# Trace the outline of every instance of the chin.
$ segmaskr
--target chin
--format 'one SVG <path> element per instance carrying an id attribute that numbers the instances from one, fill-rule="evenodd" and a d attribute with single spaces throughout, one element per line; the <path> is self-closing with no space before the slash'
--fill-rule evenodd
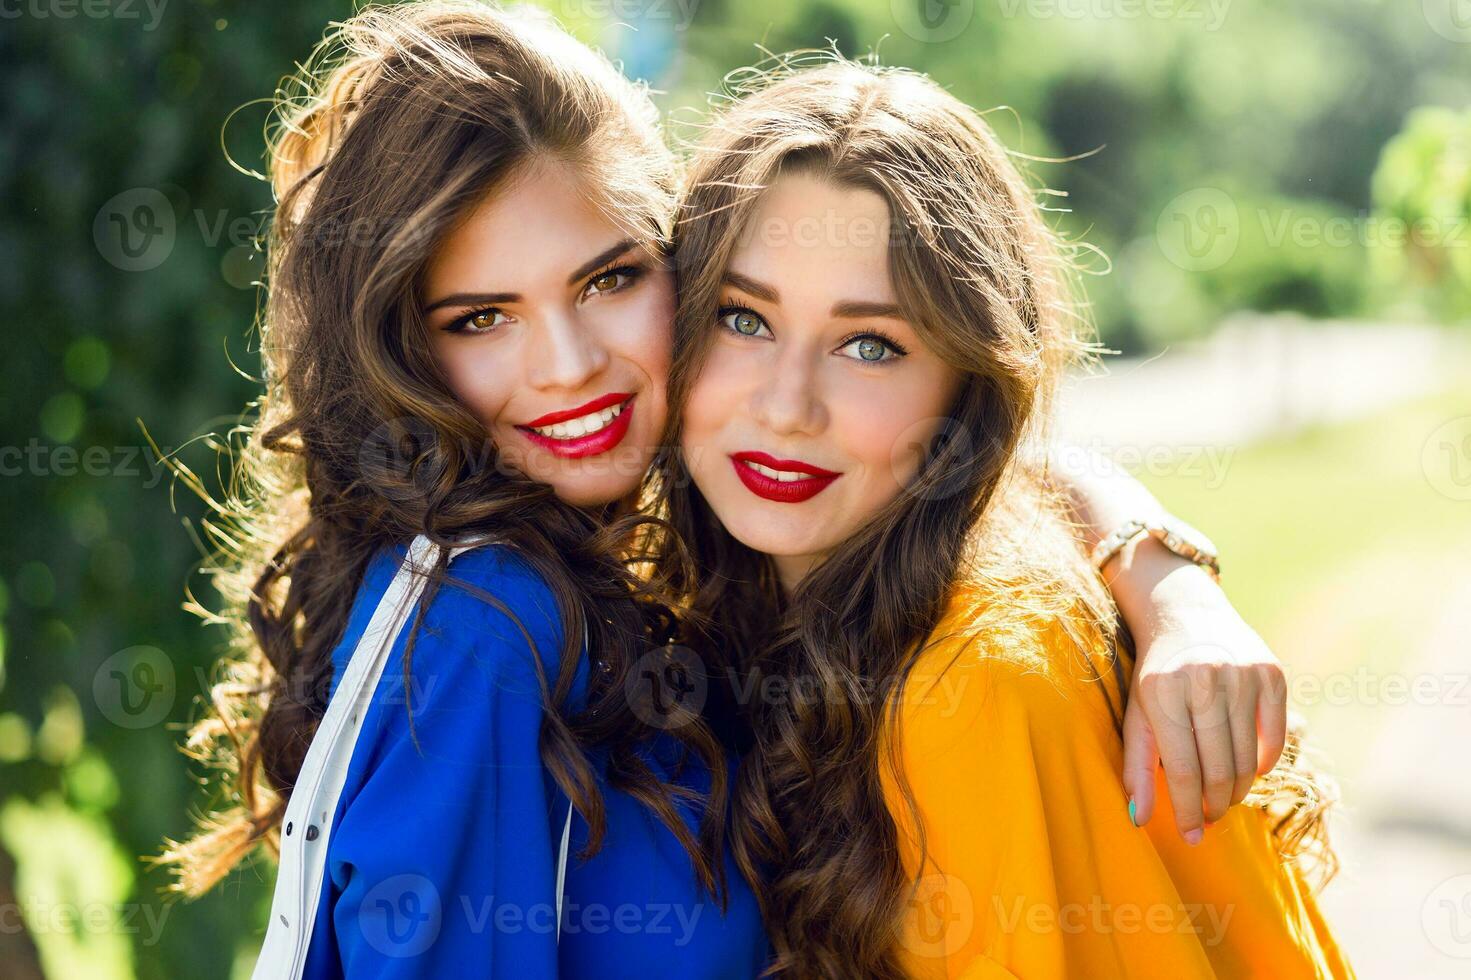
<path id="1" fill-rule="evenodd" d="M 631 446 L 626 443 L 606 454 L 575 460 L 558 460 L 543 452 L 529 457 L 507 457 L 506 462 L 509 467 L 535 482 L 550 486 L 560 501 L 572 506 L 587 509 L 596 509 L 638 494 L 653 455 L 636 442 Z"/>
<path id="2" fill-rule="evenodd" d="M 797 557 L 825 552 L 832 547 L 832 533 L 814 534 L 814 525 L 821 525 L 820 517 L 808 520 L 792 517 L 769 519 L 763 514 L 749 513 L 740 521 L 722 522 L 730 534 L 745 546 L 760 553 L 775 557 Z"/>
<path id="3" fill-rule="evenodd" d="M 603 477 L 583 478 L 572 477 L 549 481 L 558 498 L 571 506 L 590 509 L 608 505 L 637 493 L 641 481 Z"/>

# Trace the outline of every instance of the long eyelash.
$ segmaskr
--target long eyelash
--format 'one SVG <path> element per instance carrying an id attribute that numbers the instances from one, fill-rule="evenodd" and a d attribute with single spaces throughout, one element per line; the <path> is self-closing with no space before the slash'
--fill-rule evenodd
<path id="1" fill-rule="evenodd" d="M 748 313 L 766 325 L 767 321 L 756 311 L 748 306 L 737 303 L 727 303 L 717 307 L 716 318 L 717 322 L 721 321 L 726 316 L 732 313 Z M 721 328 L 741 336 L 746 336 L 728 327 Z"/>
<path id="2" fill-rule="evenodd" d="M 483 314 L 503 312 L 500 308 L 492 306 L 473 310 L 466 313 L 442 327 L 445 332 L 454 333 L 464 332 L 468 326 L 468 321 Z"/>
<path id="3" fill-rule="evenodd" d="M 584 283 L 584 289 L 593 282 L 602 277 L 611 273 L 623 274 L 629 277 L 628 281 L 613 290 L 604 291 L 604 296 L 609 292 L 621 291 L 633 285 L 648 270 L 641 264 L 610 264 L 608 266 L 592 273 Z"/>
<path id="4" fill-rule="evenodd" d="M 891 337 L 877 330 L 870 329 L 857 332 L 845 338 L 837 345 L 839 349 L 859 340 L 869 338 L 878 340 L 895 351 L 898 355 L 905 356 L 910 352 L 902 345 Z"/>

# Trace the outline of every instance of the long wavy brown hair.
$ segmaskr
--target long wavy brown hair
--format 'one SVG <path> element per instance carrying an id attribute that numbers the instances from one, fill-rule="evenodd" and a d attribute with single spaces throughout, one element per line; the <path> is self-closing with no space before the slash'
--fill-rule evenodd
<path id="1" fill-rule="evenodd" d="M 433 356 L 421 316 L 420 280 L 439 243 L 463 215 L 532 155 L 553 155 L 578 169 L 605 212 L 653 248 L 667 248 L 679 175 L 646 92 L 545 18 L 470 2 L 435 1 L 364 10 L 333 30 L 304 71 L 282 92 L 268 158 L 277 204 L 269 239 L 269 288 L 261 334 L 266 389 L 235 450 L 233 480 L 208 527 L 218 553 L 206 567 L 226 606 L 211 618 L 232 628 L 236 649 L 187 745 L 225 778 L 225 805 L 206 817 L 198 834 L 164 853 L 186 894 L 201 894 L 261 844 L 274 851 L 282 814 L 327 701 L 332 660 L 365 569 L 376 552 L 422 533 L 439 543 L 489 535 L 515 549 L 546 579 L 557 599 L 565 636 L 557 677 L 542 679 L 548 704 L 540 745 L 542 759 L 592 828 L 587 854 L 598 849 L 604 832 L 604 809 L 588 747 L 607 748 L 607 781 L 647 804 L 689 851 L 699 882 L 722 896 L 726 768 L 721 746 L 698 716 L 673 731 L 713 774 L 701 825 L 691 834 L 676 805 L 695 794 L 657 779 L 634 747 L 654 733 L 623 696 L 625 678 L 637 658 L 672 635 L 675 617 L 634 553 L 640 519 L 626 503 L 595 514 L 561 503 L 550 489 L 499 466 L 481 424 L 454 398 Z M 568 704 L 585 634 L 598 659 L 586 704 L 574 713 Z M 442 556 L 414 621 L 404 671 L 420 620 L 448 571 Z"/>
<path id="2" fill-rule="evenodd" d="M 1116 610 L 1069 532 L 1061 502 L 1024 451 L 1045 437 L 1053 396 L 1065 367 L 1089 351 L 1069 250 L 1051 230 L 1020 168 L 976 113 L 923 76 L 809 53 L 743 76 L 730 107 L 710 122 L 696 148 L 676 229 L 680 294 L 671 395 L 673 430 L 713 335 L 723 276 L 763 191 L 781 174 L 798 171 L 881 195 L 891 212 L 890 272 L 901 308 L 927 344 L 964 375 L 965 383 L 913 482 L 785 596 L 770 561 L 726 534 L 673 447 L 657 463 L 662 508 L 693 554 L 696 577 L 681 582 L 710 655 L 758 677 L 784 679 L 785 699 L 758 698 L 747 707 L 752 739 L 736 784 L 733 841 L 741 871 L 755 883 L 777 956 L 770 973 L 803 978 L 901 977 L 896 944 L 901 913 L 915 881 L 901 864 L 897 822 L 886 806 L 880 774 L 881 748 L 897 715 L 898 692 L 960 583 L 986 597 L 971 626 L 993 640 L 1060 625 L 1081 649 L 1110 649 Z M 1312 785 L 1288 801 L 1295 820 L 1278 831 L 1284 842 L 1321 817 Z M 904 790 L 913 825 L 920 826 L 915 800 Z M 1116 658 L 1112 668 L 1122 684 L 1128 666 Z"/>

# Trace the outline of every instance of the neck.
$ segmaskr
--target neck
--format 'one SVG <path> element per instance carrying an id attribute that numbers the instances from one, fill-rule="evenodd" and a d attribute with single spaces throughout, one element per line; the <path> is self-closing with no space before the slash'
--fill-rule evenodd
<path id="1" fill-rule="evenodd" d="M 784 595 L 790 596 L 801 582 L 823 559 L 825 555 L 772 555 L 771 557 Z"/>

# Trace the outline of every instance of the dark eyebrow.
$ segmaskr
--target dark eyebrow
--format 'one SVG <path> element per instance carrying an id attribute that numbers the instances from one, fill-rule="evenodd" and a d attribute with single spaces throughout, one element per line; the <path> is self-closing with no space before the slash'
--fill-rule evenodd
<path id="1" fill-rule="evenodd" d="M 448 306 L 468 307 L 473 306 L 481 307 L 519 302 L 522 297 L 516 293 L 456 293 L 441 298 L 423 308 L 422 314 L 426 315 L 438 309 Z M 599 268 L 633 248 L 638 243 L 632 238 L 625 238 L 584 263 L 568 278 L 568 285 L 575 285 Z"/>
<path id="2" fill-rule="evenodd" d="M 576 285 L 595 271 L 628 251 L 638 243 L 630 237 L 623 239 L 586 262 L 570 275 L 567 282 L 569 286 Z"/>
<path id="3" fill-rule="evenodd" d="M 483 307 L 518 302 L 521 298 L 520 294 L 512 293 L 456 293 L 444 297 L 427 306 L 422 310 L 422 314 L 426 315 L 440 308 L 448 306 L 471 307 Z"/>
<path id="4" fill-rule="evenodd" d="M 889 318 L 902 320 L 904 318 L 898 306 L 892 303 L 857 301 L 850 300 L 835 303 L 830 312 L 831 316 L 838 318 Z"/>
<path id="5" fill-rule="evenodd" d="M 835 303 L 829 314 L 835 318 L 883 318 L 904 319 L 899 307 L 893 303 L 848 300 Z M 778 291 L 771 286 L 734 271 L 726 271 L 724 281 L 729 285 L 766 302 L 776 304 L 780 302 Z"/>
<path id="6" fill-rule="evenodd" d="M 774 288 L 749 277 L 733 271 L 727 271 L 723 277 L 726 284 L 738 289 L 768 303 L 776 304 L 780 302 L 778 291 Z"/>

